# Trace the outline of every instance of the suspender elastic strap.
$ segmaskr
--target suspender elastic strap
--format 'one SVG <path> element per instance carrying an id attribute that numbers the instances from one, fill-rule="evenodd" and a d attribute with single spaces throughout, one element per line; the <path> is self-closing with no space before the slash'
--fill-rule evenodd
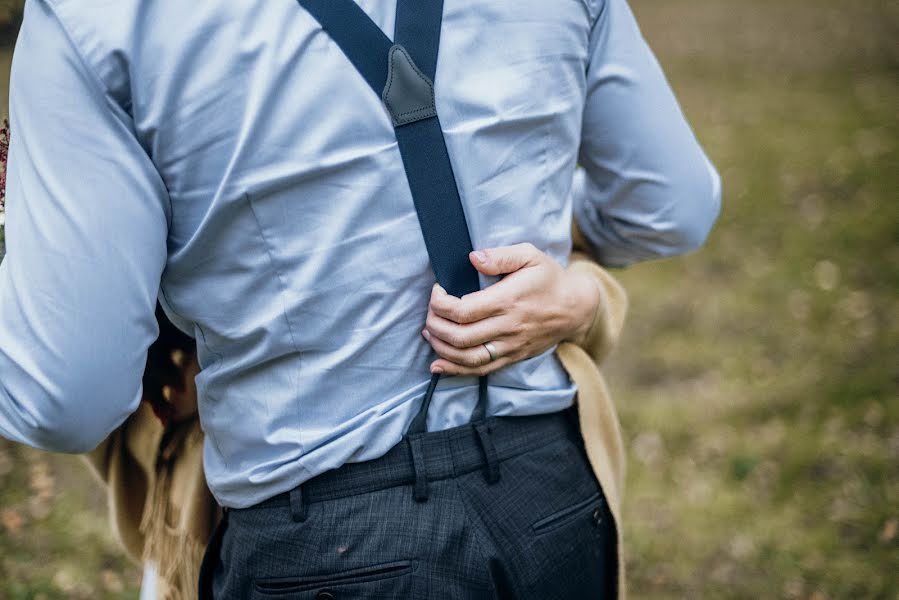
<path id="1" fill-rule="evenodd" d="M 459 297 L 480 289 L 478 274 L 468 259 L 472 244 L 454 174 L 436 109 L 434 88 L 444 0 L 397 0 L 395 43 L 391 41 L 353 0 L 297 0 L 315 18 L 379 97 L 391 118 L 407 178 L 432 268 L 439 283 L 450 294 Z M 433 375 L 427 390 L 421 409 L 410 425 L 409 433 L 425 432 L 427 412 L 440 375 Z M 486 411 L 486 377 L 482 377 L 479 386 L 479 398 L 475 416 L 482 418 Z"/>
<path id="2" fill-rule="evenodd" d="M 472 246 L 462 205 L 434 103 L 433 79 L 435 74 L 443 0 L 397 0 L 397 44 L 393 44 L 353 0 L 298 0 L 316 19 L 382 100 L 392 119 L 402 159 L 432 267 L 438 282 L 451 294 L 458 297 L 479 290 L 478 274 L 468 259 Z"/>

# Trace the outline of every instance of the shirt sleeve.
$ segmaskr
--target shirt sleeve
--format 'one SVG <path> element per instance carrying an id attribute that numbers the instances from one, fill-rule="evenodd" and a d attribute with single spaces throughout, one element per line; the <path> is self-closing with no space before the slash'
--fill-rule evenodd
<path id="1" fill-rule="evenodd" d="M 7 177 L 6 223 L 7 253 L 0 265 L 0 436 L 46 450 L 79 453 L 94 448 L 138 406 L 148 347 L 159 333 L 154 311 L 166 254 L 169 208 L 165 185 L 136 138 L 131 118 L 111 98 L 72 40 L 49 0 L 29 0 L 14 54 L 10 84 L 11 139 Z"/>
<path id="2" fill-rule="evenodd" d="M 591 32 L 581 144 L 572 193 L 575 217 L 600 262 L 608 266 L 625 266 L 634 262 L 686 253 L 702 245 L 719 213 L 721 192 L 720 178 L 693 134 L 654 55 L 642 36 L 635 18 L 626 0 L 605 0 Z"/>

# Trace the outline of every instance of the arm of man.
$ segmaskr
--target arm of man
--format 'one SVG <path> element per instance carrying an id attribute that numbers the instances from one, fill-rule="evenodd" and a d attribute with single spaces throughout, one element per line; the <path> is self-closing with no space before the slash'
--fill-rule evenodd
<path id="1" fill-rule="evenodd" d="M 13 61 L 10 85 L 11 140 L 7 178 L 6 255 L 0 267 L 0 436 L 51 451 L 82 452 L 94 448 L 138 406 L 147 349 L 158 333 L 154 310 L 166 255 L 169 207 L 165 185 L 135 136 L 132 120 L 115 100 L 77 46 L 50 0 L 28 1 Z"/>
<path id="2" fill-rule="evenodd" d="M 573 188 L 573 203 L 575 218 L 591 248 L 591 254 L 604 266 L 622 267 L 640 261 L 682 254 L 697 249 L 705 240 L 719 213 L 721 192 L 720 178 L 693 134 L 655 57 L 644 39 L 626 0 L 606 0 L 601 2 L 591 35 L 579 162 L 582 167 L 576 171 Z"/>

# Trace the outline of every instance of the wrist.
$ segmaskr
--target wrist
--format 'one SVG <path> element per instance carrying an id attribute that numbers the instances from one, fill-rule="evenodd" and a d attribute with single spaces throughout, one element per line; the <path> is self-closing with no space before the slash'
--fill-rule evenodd
<path id="1" fill-rule="evenodd" d="M 600 286 L 591 274 L 576 268 L 576 265 L 572 265 L 565 271 L 568 282 L 566 296 L 570 301 L 568 314 L 572 317 L 569 333 L 565 340 L 580 345 L 587 339 L 591 331 L 601 304 L 602 298 Z"/>

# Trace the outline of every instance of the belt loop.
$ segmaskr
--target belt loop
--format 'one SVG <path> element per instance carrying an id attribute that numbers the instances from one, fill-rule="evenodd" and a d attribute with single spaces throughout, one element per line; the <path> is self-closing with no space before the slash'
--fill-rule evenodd
<path id="1" fill-rule="evenodd" d="M 414 434 L 407 436 L 413 464 L 414 474 L 414 499 L 418 502 L 423 502 L 427 501 L 429 493 L 427 475 L 425 467 L 422 445 L 422 441 L 419 435 Z"/>
<path id="2" fill-rule="evenodd" d="M 302 488 L 302 484 L 292 489 L 289 494 L 290 508 L 292 520 L 295 522 L 304 522 L 307 517 L 306 504 L 303 497 Z"/>
<path id="3" fill-rule="evenodd" d="M 488 423 L 481 421 L 472 425 L 482 449 L 485 460 L 485 477 L 489 485 L 495 483 L 500 480 L 500 474 L 498 456 L 494 445 L 490 436 L 490 429 Z"/>

